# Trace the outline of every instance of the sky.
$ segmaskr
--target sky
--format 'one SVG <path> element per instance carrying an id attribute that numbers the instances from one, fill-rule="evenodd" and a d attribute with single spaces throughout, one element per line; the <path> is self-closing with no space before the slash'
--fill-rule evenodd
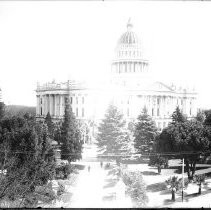
<path id="1" fill-rule="evenodd" d="M 84 80 L 93 80 L 97 78 L 105 78 L 110 72 L 115 48 L 120 37 L 126 30 L 127 21 L 130 17 L 134 31 L 138 36 L 142 45 L 143 58 L 149 60 L 149 70 L 157 80 L 170 84 L 173 82 L 179 86 L 188 87 L 195 87 L 198 93 L 198 107 L 203 108 L 211 108 L 211 98 L 210 94 L 211 86 L 210 78 L 211 62 L 211 29 L 210 25 L 211 17 L 211 2 L 161 1 L 77 1 L 28 1 L 0 1 L 0 86 L 4 103 L 9 104 L 36 106 L 36 91 L 37 82 L 41 83 L 50 82 L 54 79 L 58 82 L 64 82 L 69 79 Z"/>

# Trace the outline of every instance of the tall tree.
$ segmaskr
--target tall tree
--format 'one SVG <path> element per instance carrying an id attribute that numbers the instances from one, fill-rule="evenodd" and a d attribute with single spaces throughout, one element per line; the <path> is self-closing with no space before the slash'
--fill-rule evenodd
<path id="1" fill-rule="evenodd" d="M 82 145 L 81 134 L 76 119 L 69 102 L 69 98 L 70 97 L 66 98 L 64 120 L 61 127 L 61 139 L 62 143 L 61 148 L 61 158 L 65 160 L 68 160 L 69 162 L 77 160 L 81 158 L 82 149 Z"/>
<path id="2" fill-rule="evenodd" d="M 4 117 L 5 113 L 5 104 L 2 102 L 0 102 L 0 119 L 2 119 Z"/>
<path id="3" fill-rule="evenodd" d="M 205 116 L 204 125 L 209 126 L 210 128 L 211 124 L 211 110 L 208 110 L 204 111 Z"/>
<path id="4" fill-rule="evenodd" d="M 48 128 L 49 135 L 53 140 L 54 134 L 53 136 L 54 132 L 54 124 L 53 124 L 51 116 L 49 112 L 48 112 L 45 119 L 45 122 Z"/>
<path id="5" fill-rule="evenodd" d="M 175 111 L 173 112 L 172 117 L 172 123 L 181 122 L 181 123 L 186 121 L 186 118 L 183 114 L 178 106 L 177 106 Z"/>
<path id="6" fill-rule="evenodd" d="M 165 152 L 176 153 L 176 157 L 173 153 L 172 157 L 180 158 L 184 158 L 186 166 L 186 170 L 188 174 L 188 179 L 192 179 L 195 173 L 196 165 L 197 162 L 200 158 L 200 153 L 207 152 L 210 148 L 210 131 L 205 127 L 204 127 L 202 123 L 197 121 L 187 121 L 179 124 L 178 122 L 171 124 L 166 128 L 162 132 L 157 140 L 156 145 L 156 151 L 160 153 Z"/>
<path id="7" fill-rule="evenodd" d="M 99 149 L 105 153 L 120 153 L 123 151 L 121 150 L 126 150 L 126 146 L 128 142 L 128 136 L 125 129 L 126 122 L 123 118 L 123 114 L 121 114 L 118 110 L 116 106 L 110 105 L 107 110 L 105 117 L 100 124 L 98 128 L 97 142 Z"/>
<path id="8" fill-rule="evenodd" d="M 157 134 L 157 128 L 154 121 L 152 119 L 147 113 L 147 111 L 145 107 L 144 107 L 141 113 L 138 117 L 137 120 L 138 120 L 135 126 L 134 139 L 135 145 L 134 145 L 138 152 L 144 152 L 149 151 L 149 149 L 152 145 Z"/>
<path id="9" fill-rule="evenodd" d="M 53 178 L 55 170 L 55 159 L 48 135 L 47 129 L 45 125 L 36 122 L 32 120 L 20 117 L 14 116 L 15 117 L 3 119 L 0 123 L 0 145 L 3 150 L 1 154 L 0 160 L 1 166 L 1 170 L 7 170 L 6 176 L 2 179 L 0 179 L 0 199 L 3 198 L 8 197 L 11 199 L 23 199 L 30 193 L 34 193 L 36 187 L 47 183 L 48 180 Z"/>
<path id="10" fill-rule="evenodd" d="M 205 115 L 204 111 L 200 110 L 201 111 L 198 111 L 196 116 L 195 119 L 200 122 L 203 123 L 204 123 L 205 119 Z"/>

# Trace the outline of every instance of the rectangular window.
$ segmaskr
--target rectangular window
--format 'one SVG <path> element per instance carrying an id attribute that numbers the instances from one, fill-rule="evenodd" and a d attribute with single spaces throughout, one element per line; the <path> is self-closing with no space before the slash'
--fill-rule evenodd
<path id="1" fill-rule="evenodd" d="M 78 117 L 78 108 L 76 108 L 76 117 Z"/>
<path id="2" fill-rule="evenodd" d="M 157 103 L 159 106 L 160 102 L 160 98 L 157 98 Z"/>
<path id="3" fill-rule="evenodd" d="M 192 113 L 191 111 L 192 111 L 190 107 L 190 115 L 191 117 Z"/>
<path id="4" fill-rule="evenodd" d="M 157 116 L 160 116 L 160 111 L 158 107 L 157 110 Z"/>
<path id="5" fill-rule="evenodd" d="M 42 99 L 41 97 L 40 104 L 42 104 Z"/>
<path id="6" fill-rule="evenodd" d="M 152 116 L 154 116 L 154 109 L 152 107 Z"/>
<path id="7" fill-rule="evenodd" d="M 84 117 L 84 108 L 82 108 L 82 117 Z"/>
<path id="8" fill-rule="evenodd" d="M 82 97 L 82 104 L 84 104 L 84 97 Z"/>
<path id="9" fill-rule="evenodd" d="M 70 98 L 70 104 L 74 103 L 73 102 L 73 98 L 71 96 Z"/>
<path id="10" fill-rule="evenodd" d="M 76 97 L 76 104 L 78 104 L 78 97 Z"/>
<path id="11" fill-rule="evenodd" d="M 127 108 L 127 115 L 129 118 L 129 108 Z"/>

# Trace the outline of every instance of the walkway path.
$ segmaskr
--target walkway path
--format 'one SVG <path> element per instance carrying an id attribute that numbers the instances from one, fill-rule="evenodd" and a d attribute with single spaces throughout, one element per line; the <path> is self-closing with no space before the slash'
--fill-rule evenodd
<path id="1" fill-rule="evenodd" d="M 102 205 L 103 187 L 105 176 L 106 176 L 104 170 L 101 169 L 92 163 L 90 172 L 88 172 L 87 168 L 84 170 L 80 172 L 78 183 L 73 195 L 72 200 L 72 201 L 69 206 L 64 206 L 67 207 L 71 207 L 76 208 L 78 207 L 83 208 L 87 207 L 88 208 L 101 207 Z"/>
<path id="2" fill-rule="evenodd" d="M 100 166 L 100 162 L 93 157 L 96 157 L 96 148 L 93 148 L 95 151 L 91 152 L 92 148 L 84 151 L 82 162 L 81 160 L 78 164 L 85 165 L 85 169 L 79 171 L 79 175 L 76 186 L 73 190 L 73 195 L 70 200 L 66 203 L 62 205 L 65 208 L 124 208 L 128 208 L 132 207 L 132 205 L 129 198 L 125 198 L 120 200 L 116 199 L 116 195 L 120 195 L 117 193 L 122 189 L 117 189 L 115 180 L 113 176 L 108 174 L 108 170 L 106 170 Z M 90 166 L 90 171 L 88 171 L 88 166 Z M 90 160 L 90 156 L 92 160 Z"/>

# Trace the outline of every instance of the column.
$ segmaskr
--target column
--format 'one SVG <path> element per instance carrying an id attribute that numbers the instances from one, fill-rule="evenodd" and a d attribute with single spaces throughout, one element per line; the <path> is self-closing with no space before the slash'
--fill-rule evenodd
<path id="1" fill-rule="evenodd" d="M 40 107 L 39 98 L 41 98 L 37 95 L 36 97 L 37 101 L 36 111 L 36 115 L 39 115 L 40 111 L 39 113 Z"/>
<path id="2" fill-rule="evenodd" d="M 46 96 L 42 95 L 42 107 L 43 111 L 42 109 L 42 115 L 46 114 L 45 113 L 45 97 Z"/>
<path id="3" fill-rule="evenodd" d="M 59 114 L 62 118 L 63 115 L 62 108 L 62 95 L 60 95 L 59 99 L 60 97 L 59 110 Z"/>
<path id="4" fill-rule="evenodd" d="M 51 94 L 49 94 L 48 97 L 49 103 L 48 101 L 49 105 L 49 110 L 48 111 L 52 117 L 51 107 L 52 109 L 51 98 Z"/>
<path id="5" fill-rule="evenodd" d="M 44 115 L 46 115 L 47 111 L 47 95 L 44 95 Z"/>
<path id="6" fill-rule="evenodd" d="M 55 93 L 54 98 L 54 116 L 57 116 L 57 101 L 56 98 L 57 100 L 57 95 Z"/>
<path id="7" fill-rule="evenodd" d="M 51 116 L 55 115 L 54 114 L 54 95 L 52 93 L 50 96 L 51 101 L 50 99 L 51 105 Z"/>

